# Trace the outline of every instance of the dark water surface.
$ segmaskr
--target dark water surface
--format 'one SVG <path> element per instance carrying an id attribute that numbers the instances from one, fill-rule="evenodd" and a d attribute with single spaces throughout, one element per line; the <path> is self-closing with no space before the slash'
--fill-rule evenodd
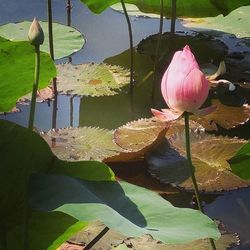
<path id="1" fill-rule="evenodd" d="M 116 63 L 124 66 L 128 65 L 129 60 L 127 23 L 126 25 L 124 15 L 109 9 L 99 15 L 93 14 L 77 0 L 72 0 L 73 7 L 72 16 L 72 26 L 76 28 L 83 33 L 87 41 L 83 49 L 72 56 L 72 63 L 77 64 L 88 62 L 99 62 Z M 114 128 L 130 120 L 140 117 L 146 117 L 151 115 L 149 111 L 150 107 L 150 103 L 146 101 L 141 103 L 141 100 L 149 99 L 150 95 L 152 77 L 146 75 L 142 75 L 142 79 L 147 78 L 148 84 L 139 88 L 138 92 L 134 94 L 140 100 L 136 104 L 135 111 L 132 115 L 129 109 L 128 98 L 126 93 L 126 89 L 117 97 L 102 97 L 98 99 L 86 97 L 80 98 L 75 96 L 72 101 L 69 96 L 58 95 L 57 127 L 80 126 L 98 126 L 108 128 Z M 212 218 L 221 220 L 227 226 L 230 231 L 239 233 L 241 240 L 241 245 L 233 248 L 239 250 L 250 250 L 250 189 L 246 188 L 239 190 L 223 193 L 219 195 L 208 195 L 212 200 L 207 201 L 208 196 L 204 195 L 205 205 L 205 212 Z M 45 0 L 36 1 L 32 0 L 12 0 L 8 1 L 4 0 L 0 0 L 0 24 L 28 20 L 32 20 L 35 15 L 40 20 L 47 20 L 47 9 Z M 159 20 L 146 18 L 131 17 L 135 46 L 145 37 L 158 32 Z M 49 103 L 45 103 L 37 104 L 36 109 L 35 127 L 40 131 L 46 131 L 51 129 L 52 123 L 53 102 Z M 0 116 L 0 119 L 7 119 L 27 127 L 29 105 L 19 105 L 21 112 L 10 114 Z M 53 9 L 54 21 L 59 23 L 66 24 L 66 1 L 58 0 L 53 0 Z M 136 72 L 149 72 L 152 68 L 153 63 L 152 58 L 136 53 Z M 238 46 L 234 47 L 238 42 L 234 39 L 227 40 L 223 37 L 229 47 L 230 50 L 239 50 Z M 172 201 L 173 205 L 179 206 L 183 206 L 181 197 L 178 201 Z M 169 20 L 164 20 L 164 30 L 169 31 Z M 178 21 L 175 29 L 179 31 L 185 30 Z M 65 58 L 57 61 L 57 63 L 65 62 L 69 59 Z M 120 109 L 121 116 L 111 116 L 114 113 L 118 114 Z"/>

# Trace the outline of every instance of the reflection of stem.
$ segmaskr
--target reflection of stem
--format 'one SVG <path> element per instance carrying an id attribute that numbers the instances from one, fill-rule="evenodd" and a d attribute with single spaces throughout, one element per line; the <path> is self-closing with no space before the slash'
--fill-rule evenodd
<path id="1" fill-rule="evenodd" d="M 71 96 L 70 99 L 70 126 L 73 127 L 73 114 L 74 110 L 73 103 L 74 96 Z"/>
<path id="2" fill-rule="evenodd" d="M 72 8 L 71 4 L 71 0 L 67 0 L 67 4 L 66 8 L 67 12 L 67 26 L 71 26 L 71 12 Z"/>
<path id="3" fill-rule="evenodd" d="M 108 226 L 107 228 L 106 226 L 91 242 L 87 244 L 88 245 L 84 247 L 84 250 L 88 250 L 92 249 L 93 246 L 106 234 L 109 230 Z"/>
<path id="4" fill-rule="evenodd" d="M 39 80 L 40 70 L 40 46 L 38 45 L 39 46 L 35 46 L 35 55 L 36 53 L 35 60 L 35 68 L 34 81 L 32 95 L 30 111 L 29 119 L 29 123 L 28 128 L 31 130 L 33 130 L 34 119 L 35 113 L 36 97 L 37 93 Z"/>
<path id="5" fill-rule="evenodd" d="M 186 153 L 188 164 L 190 171 L 193 184 L 196 198 L 198 207 L 201 212 L 204 213 L 201 203 L 201 199 L 199 193 L 198 187 L 195 175 L 195 169 L 192 163 L 191 152 L 190 141 L 189 122 L 189 113 L 187 112 L 184 113 L 185 121 L 185 130 L 186 148 Z M 216 247 L 214 242 L 213 239 L 209 239 L 213 250 L 216 250 Z"/>
<path id="6" fill-rule="evenodd" d="M 128 27 L 129 34 L 130 46 L 130 91 L 132 91 L 133 87 L 133 81 L 134 65 L 134 56 L 133 41 L 133 37 L 131 24 L 127 11 L 124 1 L 125 0 L 121 0 L 122 7 L 125 15 Z"/>
<path id="7" fill-rule="evenodd" d="M 158 37 L 156 49 L 154 65 L 154 75 L 153 79 L 152 96 L 152 101 L 154 105 L 155 94 L 156 88 L 156 72 L 159 61 L 159 52 L 161 44 L 163 29 L 163 6 L 164 8 L 163 0 L 160 0 L 160 23 Z"/>
<path id="8" fill-rule="evenodd" d="M 171 35 L 174 35 L 175 34 L 175 30 L 176 16 L 176 1 L 178 0 L 172 0 L 172 6 L 171 21 Z"/>
<path id="9" fill-rule="evenodd" d="M 58 101 L 57 88 L 56 91 L 54 89 L 54 94 L 55 92 L 54 97 L 53 105 L 52 118 L 52 128 L 55 129 L 56 129 L 57 121 L 57 103 Z M 56 82 L 56 78 L 53 78 L 53 86 L 55 87 L 57 86 Z"/>

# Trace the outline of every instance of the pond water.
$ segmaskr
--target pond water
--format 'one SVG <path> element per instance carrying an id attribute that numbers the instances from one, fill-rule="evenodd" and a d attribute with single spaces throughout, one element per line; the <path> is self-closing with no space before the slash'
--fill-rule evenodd
<path id="1" fill-rule="evenodd" d="M 56 121 L 57 128 L 61 128 L 71 126 L 97 126 L 111 129 L 120 126 L 128 121 L 141 117 L 150 117 L 150 95 L 152 76 L 147 77 L 153 66 L 153 61 L 151 55 L 136 52 L 135 58 L 136 60 L 135 65 L 136 71 L 148 84 L 141 86 L 138 80 L 138 90 L 135 94 L 135 106 L 134 113 L 131 113 L 128 96 L 126 87 L 119 96 L 94 98 L 90 97 L 73 97 L 62 95 L 58 96 L 58 107 Z M 93 14 L 77 0 L 72 0 L 73 7 L 72 16 L 72 26 L 78 29 L 85 37 L 87 41 L 83 49 L 71 56 L 72 64 L 79 64 L 89 62 L 106 62 L 128 67 L 129 63 L 129 43 L 127 29 L 127 25 L 125 21 L 124 15 L 113 10 L 109 9 L 99 15 Z M 214 195 L 203 195 L 205 213 L 215 219 L 222 221 L 227 227 L 229 231 L 239 233 L 241 240 L 241 245 L 233 247 L 233 249 L 242 250 L 250 249 L 250 187 L 238 190 Z M 8 1 L 0 0 L 0 24 L 28 20 L 32 20 L 35 15 L 40 20 L 46 20 L 47 12 L 46 1 L 41 1 L 23 0 L 20 4 L 20 0 L 14 0 Z M 143 39 L 158 32 L 159 20 L 155 19 L 138 17 L 131 17 L 135 46 Z M 47 131 L 52 128 L 53 102 L 37 104 L 36 109 L 35 127 L 40 131 Z M 0 119 L 6 119 L 27 127 L 29 110 L 29 105 L 17 105 L 21 112 L 1 115 Z M 58 0 L 53 0 L 53 11 L 54 21 L 59 23 L 66 24 L 67 20 L 66 11 L 66 1 Z M 226 42 L 230 52 L 241 51 L 248 48 L 238 46 L 238 40 L 235 38 L 228 38 L 224 35 L 222 39 Z M 237 135 L 245 138 L 249 138 L 250 125 L 248 123 L 243 130 L 241 128 L 230 131 L 231 135 Z M 174 205 L 182 207 L 189 206 L 189 202 L 181 197 L 176 200 L 170 200 Z M 182 32 L 187 30 L 177 20 L 176 30 Z M 170 27 L 170 22 L 164 19 L 164 31 L 168 31 Z M 57 61 L 57 63 L 63 63 L 68 61 L 68 57 Z M 161 106 L 161 100 L 156 105 Z M 223 130 L 221 133 L 228 133 Z M 113 113 L 118 114 L 114 117 Z"/>

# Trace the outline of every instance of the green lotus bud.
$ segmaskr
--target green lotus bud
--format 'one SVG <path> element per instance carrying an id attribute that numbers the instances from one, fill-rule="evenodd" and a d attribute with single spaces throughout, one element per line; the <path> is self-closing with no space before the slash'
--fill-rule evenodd
<path id="1" fill-rule="evenodd" d="M 32 45 L 37 46 L 41 45 L 42 43 L 43 45 L 44 39 L 44 34 L 42 29 L 39 23 L 35 17 L 31 25 L 28 33 L 28 37 Z"/>

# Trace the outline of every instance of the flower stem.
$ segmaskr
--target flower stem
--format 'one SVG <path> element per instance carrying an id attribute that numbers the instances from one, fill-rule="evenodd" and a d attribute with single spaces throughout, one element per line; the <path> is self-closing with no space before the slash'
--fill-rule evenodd
<path id="1" fill-rule="evenodd" d="M 134 54 L 133 41 L 133 37 L 131 24 L 124 1 L 125 0 L 121 0 L 122 7 L 125 15 L 128 27 L 129 34 L 130 46 L 130 92 L 132 92 L 134 83 L 133 82 L 134 66 Z"/>
<path id="2" fill-rule="evenodd" d="M 174 35 L 175 33 L 176 16 L 176 1 L 178 0 L 172 0 L 172 5 L 171 20 L 171 35 Z"/>
<path id="3" fill-rule="evenodd" d="M 67 4 L 66 8 L 67 12 L 67 26 L 71 26 L 71 11 L 72 9 L 71 0 L 67 0 Z"/>
<path id="4" fill-rule="evenodd" d="M 36 97 L 37 93 L 39 80 L 40 70 L 40 46 L 38 45 L 39 46 L 35 46 L 35 69 L 34 80 L 32 96 L 31 103 L 29 119 L 29 123 L 28 128 L 31 130 L 33 130 L 34 119 L 35 113 Z"/>
<path id="5" fill-rule="evenodd" d="M 189 121 L 189 113 L 187 112 L 184 113 L 185 125 L 185 130 L 186 148 L 186 153 L 189 169 L 190 167 L 190 171 L 193 184 L 196 198 L 198 207 L 201 212 L 204 213 L 201 203 L 201 199 L 199 193 L 198 187 L 195 175 L 195 169 L 192 163 L 191 152 L 190 142 Z M 211 246 L 213 250 L 216 250 L 216 247 L 213 239 L 209 239 Z"/>

